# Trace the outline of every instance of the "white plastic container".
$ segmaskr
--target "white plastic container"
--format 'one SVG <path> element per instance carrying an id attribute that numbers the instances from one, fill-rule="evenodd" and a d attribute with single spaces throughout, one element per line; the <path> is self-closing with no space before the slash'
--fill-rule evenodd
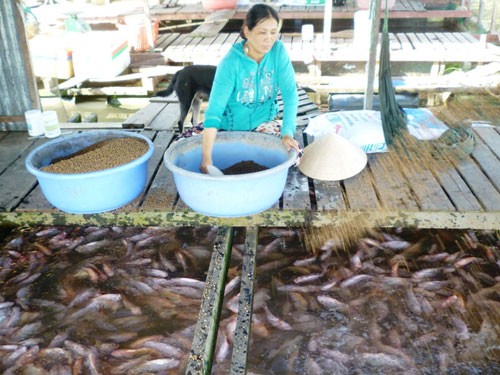
<path id="1" fill-rule="evenodd" d="M 25 111 L 25 116 L 28 132 L 30 136 L 34 137 L 43 135 L 45 131 L 44 128 L 44 122 L 41 111 L 37 109 L 32 110 Z"/>
<path id="2" fill-rule="evenodd" d="M 44 123 L 44 128 L 45 136 L 48 138 L 54 138 L 60 135 L 61 133 L 59 122 L 56 111 L 47 111 L 42 114 L 42 115 Z"/>

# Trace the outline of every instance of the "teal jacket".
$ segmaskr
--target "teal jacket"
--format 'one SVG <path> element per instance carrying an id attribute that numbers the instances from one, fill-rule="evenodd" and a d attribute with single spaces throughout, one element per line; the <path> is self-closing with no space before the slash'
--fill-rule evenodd
<path id="1" fill-rule="evenodd" d="M 289 57 L 282 42 L 276 41 L 271 50 L 267 53 L 259 64 L 245 55 L 243 49 L 244 41 L 234 45 L 228 53 L 219 64 L 217 68 L 207 110 L 204 115 L 204 127 L 225 130 L 251 131 L 264 122 L 275 119 L 278 111 L 276 98 L 279 91 L 281 92 L 284 108 L 281 135 L 289 135 L 293 137 L 295 133 L 298 102 L 298 97 L 294 70 Z"/>

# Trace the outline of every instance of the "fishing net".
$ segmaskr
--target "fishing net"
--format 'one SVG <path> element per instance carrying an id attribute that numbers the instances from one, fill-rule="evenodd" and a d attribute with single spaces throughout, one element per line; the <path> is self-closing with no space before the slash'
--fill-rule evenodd
<path id="1" fill-rule="evenodd" d="M 380 55 L 379 82 L 379 86 L 380 108 L 382 124 L 386 143 L 388 147 L 394 143 L 394 139 L 402 130 L 406 128 L 406 116 L 404 111 L 399 105 L 396 100 L 395 91 L 392 82 L 390 59 L 390 45 L 388 31 L 388 9 L 387 0 L 385 0 L 386 4 L 384 18 Z"/>

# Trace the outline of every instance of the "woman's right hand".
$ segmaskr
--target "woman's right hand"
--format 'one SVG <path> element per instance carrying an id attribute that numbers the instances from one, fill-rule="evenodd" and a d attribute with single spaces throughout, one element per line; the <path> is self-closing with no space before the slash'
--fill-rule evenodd
<path id="1" fill-rule="evenodd" d="M 208 174 L 207 165 L 213 165 L 212 156 L 212 152 L 216 137 L 217 133 L 217 129 L 213 128 L 207 128 L 203 130 L 202 153 L 202 159 L 200 167 L 200 171 L 205 174 Z"/>
<path id="2" fill-rule="evenodd" d="M 202 160 L 202 162 L 200 166 L 200 171 L 205 174 L 209 174 L 207 167 L 208 166 L 214 164 L 210 161 L 211 162 L 206 162 Z"/>

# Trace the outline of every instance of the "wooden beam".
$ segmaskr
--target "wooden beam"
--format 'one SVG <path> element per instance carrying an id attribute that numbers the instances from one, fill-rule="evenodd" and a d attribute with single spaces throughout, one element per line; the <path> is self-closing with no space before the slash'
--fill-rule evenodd
<path id="1" fill-rule="evenodd" d="M 190 34 L 191 37 L 211 37 L 216 35 L 222 30 L 229 20 L 234 16 L 235 10 L 233 9 L 222 9 L 224 10 L 219 10 L 212 13 L 194 30 Z"/>
<path id="2" fill-rule="evenodd" d="M 70 214 L 60 211 L 40 212 L 0 212 L 0 225 L 15 226 L 59 225 L 64 226 L 83 225 L 94 226 L 155 226 L 159 225 L 178 226 L 189 226 L 204 225 L 246 227 L 250 226 L 269 227 L 304 227 L 339 226 L 354 221 L 365 224 L 370 227 L 413 227 L 423 229 L 436 228 L 497 230 L 500 219 L 500 211 L 490 212 L 477 211 L 459 212 L 389 210 L 329 211 L 320 212 L 308 210 L 283 210 L 271 209 L 255 215 L 235 218 L 221 218 L 209 217 L 188 209 L 173 211 L 160 211 L 117 210 L 112 212 L 89 215 Z"/>
<path id="3" fill-rule="evenodd" d="M 75 130 L 82 129 L 109 129 L 122 128 L 122 122 L 87 122 L 65 122 L 59 123 L 61 129 L 71 129 Z"/>
<path id="4" fill-rule="evenodd" d="M 442 18 L 468 18 L 472 16 L 473 12 L 469 9 L 457 9 L 453 10 L 418 10 L 414 11 L 404 10 L 391 10 L 389 13 L 389 19 Z M 171 10 L 156 8 L 152 10 L 152 16 L 160 20 L 201 20 L 206 18 L 210 13 L 203 9 L 191 12 L 185 12 L 182 8 L 173 14 Z M 299 11 L 300 7 L 289 7 L 285 10 L 284 7 L 280 7 L 279 12 L 280 18 L 284 20 L 293 19 L 311 20 L 312 19 L 322 20 L 324 17 L 324 6 L 315 6 L 313 10 L 307 12 Z M 340 7 L 335 7 L 331 16 L 332 19 L 352 19 L 356 9 L 345 10 Z M 242 9 L 238 8 L 232 18 L 236 20 L 244 20 L 247 13 L 247 9 Z"/>
<path id="5" fill-rule="evenodd" d="M 221 310 L 224 297 L 224 291 L 232 245 L 234 228 L 222 227 L 218 231 L 207 276 L 199 315 L 194 334 L 189 360 L 187 365 L 186 374 L 203 374 L 209 375 L 211 371 Z"/>
<path id="6" fill-rule="evenodd" d="M 500 75 L 496 74 L 489 76 L 470 76 L 458 74 L 454 78 L 452 75 L 440 76 L 426 76 L 394 77 L 393 80 L 401 83 L 395 87 L 396 92 L 407 92 L 416 93 L 424 91 L 442 92 L 443 91 L 460 92 L 481 91 L 485 88 L 496 88 L 500 83 Z M 364 75 L 341 76 L 334 77 L 330 76 L 312 76 L 299 74 L 297 77 L 297 83 L 303 87 L 307 87 L 321 93 L 364 93 L 366 78 Z M 374 88 L 378 92 L 378 83 L 376 82 Z"/>
<path id="7" fill-rule="evenodd" d="M 240 291 L 237 322 L 234 336 L 234 340 L 231 364 L 231 374 L 235 375 L 239 374 L 246 375 L 247 359 L 249 347 L 252 320 L 255 273 L 256 258 L 258 243 L 258 227 L 247 227 L 242 267 Z"/>
<path id="8" fill-rule="evenodd" d="M 80 95 L 83 96 L 148 96 L 149 92 L 145 88 L 141 87 L 130 87 L 122 86 L 124 87 L 115 86 L 113 87 L 89 88 L 72 88 L 67 90 L 65 95 L 72 96 Z"/>

